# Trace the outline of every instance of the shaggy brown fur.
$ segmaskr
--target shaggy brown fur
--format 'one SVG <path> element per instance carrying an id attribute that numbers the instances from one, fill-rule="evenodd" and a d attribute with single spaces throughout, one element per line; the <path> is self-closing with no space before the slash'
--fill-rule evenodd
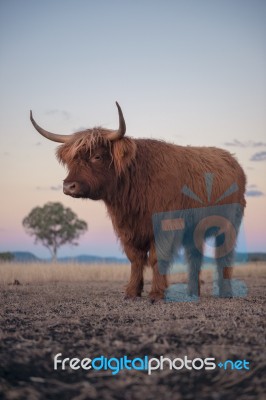
<path id="1" fill-rule="evenodd" d="M 153 276 L 152 287 L 150 295 L 151 299 L 158 299 L 163 298 L 167 283 L 166 275 L 161 275 L 158 270 L 152 222 L 152 214 L 175 210 L 196 208 L 202 205 L 182 193 L 182 189 L 185 184 L 205 201 L 205 205 L 214 205 L 216 201 L 233 183 L 237 183 L 239 189 L 218 204 L 240 203 L 244 208 L 246 203 L 244 197 L 246 179 L 242 169 L 234 157 L 227 151 L 213 147 L 183 147 L 156 140 L 123 138 L 114 142 L 106 141 L 104 137 L 107 131 L 99 129 L 76 134 L 69 142 L 60 146 L 57 152 L 59 160 L 69 167 L 69 175 L 64 182 L 76 182 L 76 191 L 70 195 L 77 197 L 85 197 L 104 200 L 113 224 L 114 229 L 122 244 L 125 252 L 131 262 L 131 278 L 126 290 L 126 297 L 133 298 L 140 296 L 143 288 L 143 269 L 147 263 L 153 268 Z M 204 177 L 207 172 L 214 173 L 214 179 L 211 198 L 208 203 Z M 230 279 L 232 271 L 231 264 L 222 271 L 224 278 Z M 100 156 L 100 160 L 94 161 L 94 155 Z M 187 253 L 189 264 L 193 261 Z"/>
<path id="2" fill-rule="evenodd" d="M 31 115 L 31 120 L 34 126 L 44 137 L 59 142 L 65 142 L 57 150 L 58 160 L 67 166 L 69 173 L 64 182 L 64 193 L 71 196 L 104 201 L 113 224 L 114 229 L 122 244 L 124 250 L 131 263 L 131 277 L 126 289 L 126 297 L 133 298 L 140 296 L 143 288 L 143 271 L 145 265 L 150 265 L 153 271 L 153 277 L 150 298 L 154 300 L 163 298 L 167 284 L 167 273 L 159 273 L 158 264 L 152 220 L 154 214 L 178 210 L 193 209 L 215 205 L 217 201 L 232 184 L 237 185 L 237 190 L 219 202 L 219 205 L 227 204 L 232 212 L 231 218 L 235 222 L 236 234 L 243 214 L 237 216 L 232 203 L 238 203 L 244 208 L 246 203 L 244 196 L 246 180 L 244 172 L 234 157 L 227 151 L 213 147 L 184 147 L 153 139 L 136 139 L 124 137 L 125 131 L 125 124 L 120 106 L 117 104 L 119 115 L 119 131 L 111 131 L 99 127 L 74 134 L 69 137 L 49 133 L 38 126 Z M 202 254 L 196 256 L 196 245 L 184 239 L 181 243 L 185 248 L 189 269 L 189 294 L 199 294 L 199 276 L 202 259 Z M 216 252 L 220 294 L 231 295 L 230 280 L 232 273 L 232 265 L 233 253 L 232 248 L 223 262 Z M 211 197 L 208 201 L 205 178 L 206 172 L 214 175 Z M 180 221 L 165 220 L 161 230 L 170 230 L 179 225 Z M 202 199 L 202 204 L 182 192 L 185 186 Z M 198 243 L 201 251 L 204 244 L 203 240 Z M 166 247 L 172 245 L 162 241 L 162 246 L 166 243 Z M 188 234 L 185 227 L 184 237 Z"/>

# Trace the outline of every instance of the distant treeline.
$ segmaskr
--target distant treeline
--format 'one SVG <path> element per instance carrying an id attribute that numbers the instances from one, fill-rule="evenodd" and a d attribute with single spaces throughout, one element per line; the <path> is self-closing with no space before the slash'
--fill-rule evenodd
<path id="1" fill-rule="evenodd" d="M 60 257 L 57 260 L 57 262 L 62 263 L 81 263 L 85 264 L 98 263 L 109 264 L 107 263 L 114 264 L 121 264 L 128 263 L 128 260 L 126 258 L 110 257 L 103 257 L 91 255 L 78 255 L 80 256 Z M 33 253 L 29 252 L 18 251 L 14 252 L 4 252 L 0 253 L 0 262 L 5 262 L 12 261 L 22 263 L 26 263 L 37 262 L 46 263 L 51 261 L 51 259 L 44 259 L 36 257 Z"/>
<path id="2" fill-rule="evenodd" d="M 13 253 L 9 252 L 4 252 L 0 253 L 0 261 L 11 261 L 15 259 L 15 255 Z"/>
<path id="3" fill-rule="evenodd" d="M 262 261 L 266 261 L 266 253 L 249 253 L 247 254 L 248 258 L 248 261 L 253 262 Z"/>
<path id="4" fill-rule="evenodd" d="M 71 262 L 88 264 L 93 263 L 128 263 L 128 260 L 124 258 L 108 257 L 102 257 L 90 255 L 79 255 L 81 256 L 68 257 L 64 257 L 58 258 L 58 262 L 63 263 L 67 263 Z M 31 252 L 0 252 L 0 262 L 6 262 L 10 261 L 21 262 L 49 262 L 49 259 L 41 259 L 37 257 Z M 258 252 L 254 253 L 236 253 L 235 258 L 235 262 L 255 262 L 266 261 L 266 253 L 262 252 Z M 181 255 L 176 261 L 180 263 L 185 263 L 185 258 Z M 203 262 L 207 264 L 214 260 L 205 256 Z"/>

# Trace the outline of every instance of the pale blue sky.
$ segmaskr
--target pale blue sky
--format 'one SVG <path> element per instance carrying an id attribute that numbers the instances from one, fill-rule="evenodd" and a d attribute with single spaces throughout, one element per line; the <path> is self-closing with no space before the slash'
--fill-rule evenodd
<path id="1" fill-rule="evenodd" d="M 72 208 L 89 223 L 90 229 L 78 249 L 63 248 L 60 254 L 87 253 L 118 255 L 119 249 L 102 204 L 69 199 L 57 190 L 66 174 L 54 157 L 55 144 L 46 141 L 35 133 L 29 122 L 29 109 L 33 109 L 36 120 L 49 130 L 65 133 L 99 124 L 112 128 L 117 125 L 117 113 L 114 102 L 119 101 L 125 114 L 129 136 L 162 138 L 184 145 L 213 145 L 226 148 L 236 153 L 247 174 L 250 187 L 246 217 L 247 247 L 251 250 L 266 250 L 266 229 L 261 222 L 265 219 L 266 121 L 266 2 L 259 0 L 186 0 L 181 1 L 75 0 L 0 0 L 0 163 L 1 177 L 0 250 L 30 249 L 40 256 L 48 254 L 39 246 L 34 246 L 21 227 L 21 220 L 35 206 L 50 201 L 60 201 Z"/>

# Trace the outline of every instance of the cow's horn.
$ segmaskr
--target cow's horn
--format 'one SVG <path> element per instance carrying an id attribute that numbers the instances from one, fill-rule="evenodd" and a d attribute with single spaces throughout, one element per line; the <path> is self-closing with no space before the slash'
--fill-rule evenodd
<path id="1" fill-rule="evenodd" d="M 35 121 L 32 115 L 32 111 L 30 111 L 30 119 L 32 123 L 35 128 L 41 135 L 50 140 L 56 142 L 61 143 L 65 143 L 71 139 L 72 135 L 61 135 L 52 133 L 45 130 L 38 125 Z"/>
<path id="2" fill-rule="evenodd" d="M 118 109 L 119 119 L 119 129 L 115 131 L 111 131 L 105 136 L 111 141 L 112 141 L 120 139 L 125 135 L 126 129 L 126 124 L 123 115 L 120 105 L 116 101 L 116 105 Z"/>

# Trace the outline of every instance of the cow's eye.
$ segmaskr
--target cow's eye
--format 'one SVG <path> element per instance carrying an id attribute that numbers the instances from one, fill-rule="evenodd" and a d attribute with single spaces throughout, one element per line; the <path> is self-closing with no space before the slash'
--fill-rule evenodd
<path id="1" fill-rule="evenodd" d="M 97 161 L 102 159 L 102 156 L 98 154 L 96 154 L 93 158 L 93 160 Z"/>

